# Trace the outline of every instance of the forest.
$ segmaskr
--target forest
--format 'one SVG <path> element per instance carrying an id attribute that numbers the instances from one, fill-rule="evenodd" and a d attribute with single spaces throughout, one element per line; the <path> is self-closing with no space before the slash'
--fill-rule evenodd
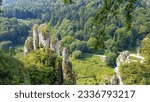
<path id="1" fill-rule="evenodd" d="M 40 85 L 45 84 L 54 85 L 58 84 L 63 85 L 73 84 L 82 85 L 120 85 L 119 81 L 126 85 L 149 85 L 150 83 L 150 33 L 150 0 L 134 0 L 131 2 L 128 0 L 116 0 L 116 3 L 111 0 L 25 0 L 2 0 L 0 19 L 0 84 L 23 84 Z M 128 51 L 129 54 L 123 53 Z M 118 68 L 117 72 L 113 71 Z M 127 57 L 130 57 L 128 61 Z M 120 61 L 119 58 L 122 58 Z"/>

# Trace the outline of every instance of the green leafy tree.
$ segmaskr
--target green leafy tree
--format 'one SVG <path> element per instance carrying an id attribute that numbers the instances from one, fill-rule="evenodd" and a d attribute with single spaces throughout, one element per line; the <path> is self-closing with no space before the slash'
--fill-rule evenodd
<path id="1" fill-rule="evenodd" d="M 72 57 L 75 59 L 80 59 L 82 56 L 82 51 L 78 50 L 77 50 L 72 53 Z"/>
<path id="2" fill-rule="evenodd" d="M 93 50 L 95 50 L 97 45 L 97 39 L 95 38 L 90 38 L 87 43 L 88 47 Z"/>
<path id="3" fill-rule="evenodd" d="M 31 84 L 34 85 L 49 84 L 51 85 L 56 83 L 57 81 L 57 84 L 62 84 L 63 80 L 62 79 L 62 72 L 61 68 L 62 64 L 61 65 L 62 60 L 52 51 L 49 49 L 43 49 L 45 48 L 42 49 L 33 51 L 24 57 L 20 58 L 20 60 L 24 63 L 25 67 L 26 68 L 28 72 L 30 77 L 29 79 Z M 59 76 L 61 77 L 58 77 Z"/>
<path id="4" fill-rule="evenodd" d="M 120 69 L 121 77 L 122 77 L 122 81 L 126 84 L 131 85 L 135 84 L 140 85 L 149 85 L 150 83 L 150 59 L 149 54 L 150 56 L 150 39 L 149 35 L 142 41 L 142 45 L 141 52 L 144 57 L 145 57 L 143 61 L 140 61 L 128 63 L 122 65 Z"/>
<path id="5" fill-rule="evenodd" d="M 16 85 L 25 84 L 29 84 L 28 81 L 25 80 L 28 79 L 28 75 L 26 70 L 24 69 L 24 65 L 21 63 L 23 62 L 21 62 L 15 58 L 5 53 L 1 50 L 0 51 L 0 84 L 3 85 Z"/>
<path id="6" fill-rule="evenodd" d="M 116 67 L 116 60 L 118 56 L 116 53 L 109 52 L 110 53 L 107 53 L 106 57 L 107 55 L 106 60 L 106 64 L 111 67 L 114 68 Z"/>
<path id="7" fill-rule="evenodd" d="M 69 43 L 70 44 L 76 40 L 74 38 L 70 36 L 68 36 L 64 37 L 61 41 L 61 45 L 65 47 L 69 47 Z"/>
<path id="8" fill-rule="evenodd" d="M 77 41 L 72 42 L 69 47 L 69 51 L 72 52 L 76 50 L 79 50 L 86 53 L 89 51 L 87 44 L 87 42 L 85 41 L 75 40 Z"/>

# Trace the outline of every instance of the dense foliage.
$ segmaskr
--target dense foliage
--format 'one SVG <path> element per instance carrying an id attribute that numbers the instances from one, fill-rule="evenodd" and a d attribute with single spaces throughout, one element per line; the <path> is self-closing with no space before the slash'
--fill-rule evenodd
<path id="1" fill-rule="evenodd" d="M 149 85 L 150 83 L 150 36 L 148 35 L 142 42 L 142 46 L 141 50 L 142 54 L 145 58 L 144 61 L 131 62 L 130 64 L 125 64 L 121 66 L 121 70 L 120 70 L 122 78 L 122 79 L 124 83 L 129 85 L 130 84 L 136 84 L 145 85 Z"/>
<path id="2" fill-rule="evenodd" d="M 121 68 L 121 75 L 124 83 L 129 84 L 149 84 L 149 56 L 148 58 L 150 49 L 149 43 L 150 23 L 149 14 L 150 16 L 150 0 L 3 0 L 3 13 L 0 14 L 0 49 L 8 51 L 9 55 L 2 52 L 0 56 L 1 70 L 1 74 L 6 76 L 8 82 L 5 82 L 2 77 L 0 84 L 22 84 L 26 83 L 35 84 L 55 84 L 56 80 L 56 73 L 57 73 L 55 69 L 59 69 L 61 65 L 61 58 L 54 53 L 50 50 L 42 49 L 34 51 L 30 53 L 26 56 L 18 55 L 22 53 L 16 53 L 16 47 L 21 46 L 23 45 L 27 36 L 32 35 L 32 27 L 35 23 L 38 24 L 46 23 L 48 25 L 44 27 L 45 29 L 39 29 L 39 32 L 44 32 L 43 34 L 47 34 L 45 32 L 49 32 L 49 30 L 44 30 L 49 28 L 52 36 L 52 42 L 55 42 L 57 38 L 60 40 L 61 46 L 61 50 L 66 46 L 72 59 L 73 67 L 76 72 L 77 76 L 77 80 L 79 84 L 103 84 L 110 79 L 113 74 L 113 70 L 109 67 L 116 67 L 116 59 L 119 53 L 125 50 L 129 50 L 135 52 L 139 46 L 142 48 L 140 53 L 145 57 L 145 61 L 140 64 L 140 60 L 135 59 L 139 62 L 132 62 L 129 64 L 124 64 Z M 101 58 L 100 54 L 105 54 L 106 60 L 106 66 Z M 16 60 L 13 56 L 16 54 L 20 57 L 16 57 L 21 61 Z M 21 68 L 26 69 L 25 73 Z M 84 79 L 80 79 L 81 76 Z M 143 45 L 141 46 L 141 41 Z M 98 54 L 99 56 L 95 55 Z"/>
<path id="3" fill-rule="evenodd" d="M 79 39 L 81 42 L 78 41 L 77 45 L 83 43 L 84 43 L 85 46 L 89 40 L 90 42 L 90 38 L 93 37 L 97 38 L 96 45 L 93 45 L 94 49 L 98 47 L 97 51 L 98 50 L 102 47 L 101 45 L 105 44 L 105 48 L 103 45 L 103 49 L 106 49 L 115 52 L 126 50 L 131 48 L 135 48 L 137 45 L 136 46 L 137 39 L 138 39 L 142 40 L 149 30 L 149 21 L 148 17 L 149 13 L 149 8 L 143 8 L 146 7 L 146 3 L 144 3 L 144 0 L 140 1 L 138 0 L 128 1 L 128 2 L 121 0 L 117 2 L 119 0 L 114 1 L 118 3 L 112 3 L 114 4 L 109 7 L 109 5 L 106 6 L 110 8 L 114 5 L 114 9 L 113 10 L 106 13 L 106 16 L 108 16 L 107 13 L 115 12 L 115 9 L 120 12 L 116 14 L 117 18 L 117 20 L 111 13 L 110 17 L 104 17 L 104 19 L 107 18 L 105 24 L 103 24 L 99 26 L 95 26 L 94 22 L 95 20 L 95 16 L 98 17 L 96 22 L 101 24 L 103 19 L 99 20 L 101 16 L 102 17 L 103 17 L 102 13 L 96 13 L 100 10 L 98 9 L 105 11 L 106 7 L 100 6 L 105 3 L 103 1 L 101 0 L 78 0 L 72 1 L 75 3 L 68 4 L 64 4 L 63 0 L 37 0 L 33 2 L 32 0 L 25 1 L 23 0 L 17 0 L 10 3 L 9 4 L 7 0 L 6 1 L 4 0 L 4 12 L 1 16 L 6 17 L 15 17 L 18 19 L 25 19 L 29 18 L 40 19 L 42 23 L 43 22 L 49 22 L 52 27 L 54 27 L 55 32 L 59 39 L 62 39 L 67 36 L 70 36 L 74 38 L 76 42 L 73 43 L 76 43 Z M 129 13 L 132 17 L 132 22 L 130 22 L 131 28 L 129 30 L 124 21 L 125 19 L 126 13 L 121 8 L 123 6 L 122 3 L 126 3 L 125 8 L 131 4 L 132 6 L 135 1 L 137 2 L 134 4 L 137 8 L 133 10 Z M 93 47 L 92 49 L 90 43 L 87 49 L 82 52 L 93 52 Z M 26 36 L 26 31 L 28 30 L 21 30 L 24 36 L 18 39 L 24 39 L 23 37 Z M 106 3 L 110 4 L 112 0 L 106 0 L 105 2 Z M 81 50 L 77 47 L 76 47 L 72 50 Z M 105 31 L 101 32 L 101 28 L 102 30 L 104 26 L 105 30 Z M 7 4 L 5 2 L 6 2 L 10 5 L 5 5 Z M 22 40 L 20 43 L 25 40 Z M 16 41 L 18 40 L 14 40 L 12 41 Z M 73 46 L 75 45 L 77 44 L 73 44 Z M 64 1 L 66 2 L 69 0 Z M 4 30 L 7 31 L 8 33 L 8 30 Z M 105 34 L 105 36 L 102 35 Z M 9 39 L 8 36 L 7 39 Z"/>
<path id="4" fill-rule="evenodd" d="M 41 49 L 32 52 L 26 56 L 21 55 L 17 55 L 15 58 L 13 57 L 9 54 L 7 54 L 0 50 L 0 84 L 5 85 L 24 84 L 33 85 L 50 84 L 48 85 L 57 84 L 63 84 L 62 73 L 61 74 L 62 63 L 62 59 L 55 54 L 54 52 L 49 49 Z M 60 77 L 60 79 L 57 78 Z"/>
<path id="5" fill-rule="evenodd" d="M 0 45 L 5 46 L 7 46 L 4 44 L 7 44 L 8 45 L 7 43 L 9 42 L 9 46 L 19 45 L 23 44 L 28 35 L 29 32 L 28 32 L 30 28 L 29 25 L 28 26 L 25 22 L 17 20 L 16 18 L 10 18 L 12 19 L 4 18 L 0 18 Z M 6 50 L 5 48 L 4 50 Z"/>
<path id="6" fill-rule="evenodd" d="M 25 65 L 25 69 L 26 68 L 28 72 L 30 77 L 29 80 L 30 78 L 30 82 L 32 85 L 43 84 L 50 84 L 50 85 L 55 83 L 56 81 L 56 77 L 58 74 L 56 72 L 57 67 L 60 68 L 61 68 L 62 65 L 61 64 L 62 61 L 61 58 L 58 57 L 54 52 L 49 49 L 38 49 L 40 50 L 36 50 L 30 53 L 26 56 L 23 56 L 21 59 Z M 63 83 L 58 83 L 61 84 Z M 59 76 L 61 76 L 60 74 Z"/>
<path id="7" fill-rule="evenodd" d="M 27 78 L 25 78 L 27 74 L 26 73 L 25 68 L 24 70 L 24 65 L 18 60 L 17 59 L 12 57 L 13 56 L 8 55 L 1 50 L 0 51 L 0 84 L 3 85 L 8 85 L 12 84 L 10 85 L 19 84 L 27 84 L 26 79 Z"/>

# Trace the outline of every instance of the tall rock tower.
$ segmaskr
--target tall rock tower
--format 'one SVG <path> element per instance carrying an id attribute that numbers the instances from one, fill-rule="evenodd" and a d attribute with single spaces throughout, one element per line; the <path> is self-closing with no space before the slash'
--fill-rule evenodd
<path id="1" fill-rule="evenodd" d="M 116 75 L 114 76 L 113 77 L 111 81 L 111 82 L 114 86 L 114 84 L 120 85 L 123 85 L 123 83 L 120 75 L 119 68 L 120 67 L 122 63 L 129 63 L 130 61 L 129 55 L 129 51 L 125 51 L 121 52 L 117 59 L 116 63 L 117 65 L 115 69 Z"/>
<path id="2" fill-rule="evenodd" d="M 50 40 L 51 40 L 49 27 L 48 26 L 47 24 L 42 24 L 38 27 L 39 37 L 39 45 L 41 45 L 45 48 L 49 48 L 50 46 Z"/>
<path id="3" fill-rule="evenodd" d="M 64 83 L 71 84 L 76 84 L 75 79 L 76 81 L 75 76 L 75 75 L 72 70 L 72 64 L 68 61 L 68 57 L 67 48 L 65 48 L 67 47 L 63 48 L 62 56 L 63 58 L 62 63 L 62 67 L 63 75 Z"/>
<path id="4" fill-rule="evenodd" d="M 35 51 L 39 46 L 39 38 L 38 29 L 39 25 L 35 24 L 37 25 L 34 25 L 33 30 L 33 45 Z"/>
<path id="5" fill-rule="evenodd" d="M 33 38 L 32 37 L 28 37 L 26 41 L 25 40 L 24 49 L 24 54 L 26 55 L 27 54 L 34 49 L 33 46 Z"/>

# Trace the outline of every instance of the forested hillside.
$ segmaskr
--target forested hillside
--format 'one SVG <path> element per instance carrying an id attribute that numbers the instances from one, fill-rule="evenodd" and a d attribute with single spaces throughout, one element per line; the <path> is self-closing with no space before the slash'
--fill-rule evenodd
<path id="1" fill-rule="evenodd" d="M 67 64 L 69 68 L 73 68 L 74 71 L 70 70 L 71 73 L 75 71 L 76 78 L 77 84 L 110 84 L 111 79 L 114 74 L 113 69 L 117 66 L 116 61 L 120 53 L 126 50 L 133 54 L 139 54 L 144 57 L 147 56 L 145 51 L 147 50 L 147 48 L 143 39 L 149 39 L 150 31 L 150 0 L 137 0 L 133 5 L 134 8 L 131 13 L 131 17 L 128 18 L 130 23 L 126 22 L 128 16 L 127 15 L 126 6 L 130 2 L 124 2 L 124 5 L 120 4 L 118 8 L 120 10 L 115 14 L 114 12 L 108 16 L 107 21 L 103 22 L 99 22 L 101 17 L 103 20 L 103 14 L 99 14 L 100 10 L 103 9 L 105 0 L 74 0 L 73 3 L 65 3 L 64 0 L 3 0 L 2 11 L 4 12 L 0 14 L 0 48 L 5 51 L 4 56 L 7 54 L 13 58 L 17 58 L 24 66 L 27 71 L 27 76 L 30 76 L 31 72 L 35 73 L 35 76 L 27 77 L 31 84 L 72 84 L 68 80 L 64 82 L 63 81 L 58 83 L 56 81 L 58 72 L 55 77 L 50 77 L 56 74 L 56 70 L 55 69 L 57 65 L 56 62 L 62 63 L 59 66 L 63 66 L 61 58 L 62 58 L 62 52 L 65 47 L 67 50 L 69 59 L 71 62 Z M 133 64 L 121 65 L 121 71 L 122 79 L 125 84 L 150 84 L 148 74 L 150 69 L 146 66 L 149 66 L 148 62 L 149 58 L 146 58 L 146 62 L 141 64 L 137 62 L 133 62 Z M 137 63 L 142 67 L 138 69 L 136 73 L 140 73 L 140 70 L 147 71 L 132 77 L 132 68 L 130 67 Z M 48 47 L 55 51 L 44 52 L 45 47 L 48 46 L 43 43 L 46 39 L 50 39 Z M 36 51 L 34 45 L 37 38 L 37 43 L 39 43 L 41 38 L 35 37 L 40 35 L 44 36 L 42 44 L 37 44 Z M 58 47 L 60 51 L 60 56 L 54 56 L 44 54 L 57 53 Z M 38 77 L 36 77 L 38 71 L 43 71 L 39 73 L 43 76 L 44 81 Z M 23 51 L 25 47 L 29 54 L 24 56 Z M 55 57 L 56 59 L 52 61 L 48 61 L 50 57 Z M 37 58 L 36 53 L 40 54 Z M 130 76 L 129 80 L 125 77 Z M 97 23 L 101 23 L 101 25 L 97 25 Z M 134 66 L 136 70 L 138 66 Z M 37 49 L 44 49 L 38 51 Z M 128 75 L 130 73 L 127 71 L 131 71 L 130 75 Z M 135 57 L 134 60 L 138 60 Z M 51 80 L 48 80 L 49 76 Z M 54 65 L 50 64 L 53 62 Z M 144 66 L 145 70 L 142 69 Z M 39 63 L 36 65 L 37 61 Z M 30 60 L 34 60 L 33 62 Z"/>

